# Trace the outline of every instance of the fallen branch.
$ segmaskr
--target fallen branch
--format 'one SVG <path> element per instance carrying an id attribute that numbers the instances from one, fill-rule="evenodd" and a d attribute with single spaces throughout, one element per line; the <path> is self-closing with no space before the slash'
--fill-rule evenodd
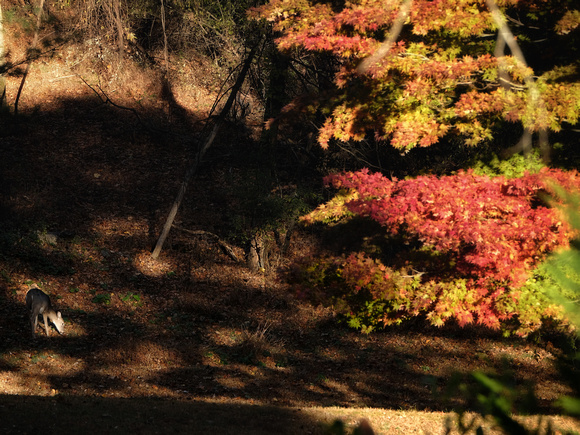
<path id="1" fill-rule="evenodd" d="M 115 107 L 120 109 L 125 110 L 132 112 L 140 123 L 146 126 L 146 124 L 142 122 L 141 118 L 137 110 L 133 108 L 120 105 L 114 102 L 108 95 L 101 87 L 100 85 L 97 86 L 98 90 L 87 82 L 81 75 L 77 75 L 89 89 L 91 89 L 103 104 L 110 104 Z"/>
<path id="2" fill-rule="evenodd" d="M 109 104 L 115 108 L 131 112 L 135 117 L 140 126 L 145 130 L 152 133 L 168 135 L 171 134 L 179 137 L 180 140 L 187 140 L 187 138 L 165 129 L 152 126 L 150 122 L 145 122 L 141 117 L 139 111 L 133 108 L 121 105 L 112 100 L 106 92 L 102 88 L 100 85 L 94 86 L 90 84 L 80 75 L 76 74 L 75 76 L 79 78 L 87 87 L 93 91 L 102 104 Z"/>
<path id="3" fill-rule="evenodd" d="M 202 236 L 211 238 L 215 242 L 216 242 L 222 251 L 235 262 L 238 263 L 240 262 L 239 258 L 236 255 L 232 247 L 223 240 L 217 235 L 213 233 L 203 230 L 190 230 L 177 225 L 173 225 L 173 227 L 179 230 L 187 233 L 194 236 Z"/>

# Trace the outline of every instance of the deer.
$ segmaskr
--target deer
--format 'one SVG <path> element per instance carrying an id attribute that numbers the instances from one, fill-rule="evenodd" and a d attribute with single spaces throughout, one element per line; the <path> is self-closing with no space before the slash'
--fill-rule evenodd
<path id="1" fill-rule="evenodd" d="M 52 307 L 50 299 L 48 295 L 38 288 L 31 288 L 26 295 L 26 305 L 30 313 L 30 319 L 33 338 L 38 324 L 38 315 L 42 314 L 44 321 L 44 327 L 48 338 L 49 335 L 49 326 L 48 319 L 53 323 L 59 334 L 62 334 L 64 329 L 64 321 L 60 312 L 56 312 Z"/>

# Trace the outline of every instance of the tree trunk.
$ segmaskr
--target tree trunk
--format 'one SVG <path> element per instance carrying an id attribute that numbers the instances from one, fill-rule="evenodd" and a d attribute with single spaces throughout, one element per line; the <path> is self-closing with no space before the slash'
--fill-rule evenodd
<path id="1" fill-rule="evenodd" d="M 6 53 L 3 22 L 3 13 L 2 8 L 0 3 L 0 113 L 8 112 L 8 106 L 6 96 L 6 78 L 5 74 L 6 64 Z"/>
<path id="2" fill-rule="evenodd" d="M 164 243 L 168 235 L 179 208 L 183 200 L 189 182 L 196 173 L 201 162 L 206 152 L 212 144 L 219 130 L 231 108 L 235 100 L 236 96 L 244 81 L 260 43 L 257 43 L 248 55 L 241 71 L 222 110 L 217 118 L 210 134 L 202 147 L 198 153 L 192 165 L 187 171 L 160 235 L 152 254 L 152 258 L 157 258 L 161 251 Z"/>
<path id="3" fill-rule="evenodd" d="M 160 10 L 161 16 L 161 20 L 163 35 L 164 49 L 163 47 L 164 61 L 164 74 L 167 80 L 168 66 L 168 43 L 166 31 L 166 23 L 165 19 L 166 17 L 164 0 L 161 0 L 161 6 Z"/>
<path id="4" fill-rule="evenodd" d="M 282 109 L 288 102 L 286 86 L 287 86 L 288 71 L 290 59 L 285 55 L 274 48 L 271 58 L 271 63 L 268 87 L 266 94 L 267 98 L 265 104 L 264 121 L 268 121 L 269 119 L 278 117 Z M 264 148 L 264 155 L 267 156 L 269 169 L 273 172 L 276 159 L 276 150 L 278 143 L 278 122 L 274 120 L 269 129 L 263 131 L 261 141 Z"/>
<path id="5" fill-rule="evenodd" d="M 123 24 L 120 11 L 120 0 L 113 0 L 114 15 L 114 19 L 117 30 L 117 39 L 119 55 L 122 59 L 124 51 L 124 35 Z"/>
<path id="6" fill-rule="evenodd" d="M 260 271 L 264 272 L 267 268 L 267 254 L 266 245 L 263 239 L 264 238 L 257 234 L 251 239 L 247 252 L 247 264 L 249 269 L 255 271 Z"/>

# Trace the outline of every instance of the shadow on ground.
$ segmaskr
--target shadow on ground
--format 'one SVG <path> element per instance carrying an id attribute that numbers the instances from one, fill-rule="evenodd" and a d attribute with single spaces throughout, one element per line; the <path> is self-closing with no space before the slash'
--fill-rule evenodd
<path id="1" fill-rule="evenodd" d="M 52 434 L 61 433 L 92 433 L 105 434 L 116 433 L 125 434 L 129 433 L 150 434 L 187 433 L 206 434 L 219 433 L 223 435 L 234 434 L 309 434 L 322 433 L 321 426 L 299 410 L 272 407 L 232 404 L 220 404 L 154 399 L 119 399 L 66 396 L 50 397 L 18 396 L 0 395 L 0 425 L 3 434 L 44 433 Z"/>

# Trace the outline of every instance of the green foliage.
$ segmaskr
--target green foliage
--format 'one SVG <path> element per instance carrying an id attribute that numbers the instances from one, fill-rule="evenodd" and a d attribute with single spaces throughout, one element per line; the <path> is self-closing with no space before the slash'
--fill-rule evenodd
<path id="1" fill-rule="evenodd" d="M 580 298 L 580 240 L 578 236 L 580 232 L 580 195 L 567 193 L 563 190 L 558 190 L 559 196 L 565 199 L 565 206 L 563 206 L 570 224 L 576 232 L 576 238 L 571 244 L 571 249 L 559 252 L 552 255 L 545 265 L 546 269 L 552 276 L 556 284 L 547 287 L 547 292 L 552 299 L 563 306 L 566 311 L 567 316 L 576 328 L 575 332 L 576 340 L 580 339 L 580 308 L 578 302 Z M 567 364 L 562 366 L 574 390 L 575 396 L 562 396 L 558 402 L 563 411 L 578 418 L 580 414 L 580 384 L 578 380 L 578 366 L 580 362 L 580 353 L 576 353 Z"/>
<path id="2" fill-rule="evenodd" d="M 541 265 L 530 273 L 530 277 L 516 294 L 517 298 L 510 298 L 507 303 L 513 304 L 511 311 L 517 314 L 517 330 L 523 336 L 538 330 L 544 325 L 548 325 L 554 330 L 568 331 L 570 326 L 564 315 L 564 311 L 547 296 L 545 289 L 550 286 L 556 285 L 552 278 L 547 272 L 544 267 Z"/>
<path id="3" fill-rule="evenodd" d="M 368 333 L 383 322 L 388 313 L 393 312 L 396 302 L 389 297 L 389 289 L 394 290 L 396 286 L 395 281 L 389 272 L 385 268 L 380 272 L 374 268 L 377 263 L 361 254 L 357 255 L 353 254 L 351 257 L 306 259 L 302 263 L 296 262 L 288 272 L 286 276 L 289 281 L 294 284 L 299 297 L 306 297 L 315 302 L 333 305 L 335 309 L 350 326 Z M 350 266 L 358 267 L 358 273 L 354 271 L 352 275 L 348 271 Z M 360 265 L 357 260 L 361 261 Z"/>
<path id="4" fill-rule="evenodd" d="M 120 298 L 123 302 L 128 303 L 132 303 L 136 305 L 141 306 L 142 305 L 141 296 L 138 294 L 132 292 L 128 292 L 125 294 L 120 296 Z"/>
<path id="5" fill-rule="evenodd" d="M 528 414 L 537 412 L 537 399 L 532 385 L 517 386 L 513 373 L 505 369 L 501 375 L 490 375 L 477 371 L 472 372 L 466 376 L 455 374 L 448 388 L 445 400 L 458 394 L 467 402 L 467 406 L 476 410 L 484 419 L 491 418 L 503 433 L 513 435 L 530 435 L 539 433 L 540 428 L 544 425 L 541 417 L 537 424 L 537 428 L 530 428 L 514 418 L 515 414 Z M 457 426 L 461 434 L 475 433 L 483 434 L 484 430 L 480 420 L 476 417 L 468 418 L 462 407 L 458 411 L 456 419 Z M 547 435 L 554 435 L 558 433 L 549 420 L 543 433 Z"/>
<path id="6" fill-rule="evenodd" d="M 527 173 L 538 173 L 545 166 L 538 152 L 535 151 L 526 156 L 518 153 L 506 160 L 502 160 L 498 156 L 494 154 L 488 159 L 479 159 L 472 163 L 471 167 L 476 175 L 485 175 L 490 177 L 501 176 L 508 178 L 522 177 Z"/>
<path id="7" fill-rule="evenodd" d="M 34 33 L 36 19 L 34 15 L 37 11 L 33 11 L 31 5 L 26 4 L 22 6 L 10 7 L 2 10 L 2 17 L 5 23 L 17 23 L 20 28 L 26 33 L 30 35 Z"/>
<path id="8" fill-rule="evenodd" d="M 111 301 L 111 295 L 107 293 L 100 293 L 102 294 L 97 294 L 93 297 L 92 302 L 98 304 L 106 305 L 110 305 Z"/>
<path id="9" fill-rule="evenodd" d="M 229 238 L 243 245 L 247 244 L 256 233 L 264 235 L 274 232 L 284 232 L 293 227 L 300 216 L 312 210 L 312 205 L 320 202 L 319 195 L 309 190 L 303 190 L 294 185 L 280 186 L 272 186 L 272 180 L 270 172 L 270 166 L 266 165 L 258 168 L 242 168 L 240 173 L 226 180 L 231 191 L 232 197 L 229 216 L 231 231 Z"/>
<path id="10" fill-rule="evenodd" d="M 545 266 L 547 270 L 554 279 L 557 285 L 548 286 L 548 294 L 556 301 L 564 306 L 573 323 L 580 329 L 580 309 L 577 302 L 580 296 L 580 241 L 576 239 L 571 243 L 572 249 L 560 252 L 552 256 Z M 567 202 L 566 210 L 569 220 L 576 231 L 580 231 L 580 213 L 578 212 L 580 204 L 580 197 L 569 195 L 565 195 Z"/>
<path id="11" fill-rule="evenodd" d="M 286 278 L 294 287 L 299 297 L 308 299 L 313 302 L 332 306 L 346 324 L 365 333 L 390 325 L 399 324 L 414 317 L 425 316 L 434 326 L 441 326 L 450 319 L 455 318 L 461 326 L 474 321 L 471 305 L 476 302 L 466 279 L 453 277 L 453 268 L 448 257 L 436 254 L 431 256 L 420 255 L 416 250 L 398 253 L 399 257 L 406 259 L 407 266 L 396 269 L 386 267 L 381 261 L 361 252 L 339 257 L 306 258 L 296 262 L 286 271 Z M 554 284 L 542 268 L 538 268 L 524 285 L 515 292 L 507 292 L 496 298 L 494 309 L 498 316 L 503 319 L 501 326 L 505 335 L 515 334 L 524 336 L 539 329 L 548 321 L 552 327 L 566 331 L 569 327 L 561 309 L 544 294 L 544 286 Z M 438 281 L 424 280 L 422 272 L 417 272 L 413 267 L 428 269 L 438 269 L 446 279 Z M 489 294 L 497 293 L 490 289 Z"/>
<path id="12" fill-rule="evenodd" d="M 559 399 L 557 403 L 559 406 L 566 414 L 575 416 L 580 418 L 580 398 L 574 397 L 564 396 Z"/>

